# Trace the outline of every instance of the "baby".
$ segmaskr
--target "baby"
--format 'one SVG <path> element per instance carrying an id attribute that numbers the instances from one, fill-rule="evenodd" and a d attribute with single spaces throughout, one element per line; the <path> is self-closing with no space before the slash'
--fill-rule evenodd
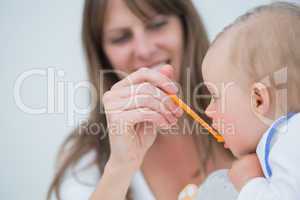
<path id="1" fill-rule="evenodd" d="M 230 149 L 237 159 L 229 171 L 229 177 L 235 188 L 239 191 L 238 200 L 300 200 L 300 152 L 298 148 L 300 144 L 300 19 L 300 6 L 288 3 L 279 2 L 259 7 L 239 18 L 231 25 L 218 35 L 209 50 L 204 60 L 202 69 L 204 80 L 213 98 L 205 113 L 213 119 L 213 127 L 223 135 L 225 142 L 224 146 Z M 199 193 L 197 199 L 202 199 Z"/>

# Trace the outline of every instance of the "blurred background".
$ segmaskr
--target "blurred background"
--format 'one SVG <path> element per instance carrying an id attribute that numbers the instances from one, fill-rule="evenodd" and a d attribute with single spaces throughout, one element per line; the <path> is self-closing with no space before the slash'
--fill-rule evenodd
<path id="1" fill-rule="evenodd" d="M 73 128 L 87 118 L 90 103 L 86 80 L 86 67 L 81 42 L 81 18 L 83 6 L 83 0 L 53 0 L 49 1 L 31 0 L 24 1 L 14 0 L 0 1 L 0 89 L 1 93 L 0 104 L 1 108 L 0 123 L 1 130 L 0 147 L 0 199 L 7 200 L 29 199 L 34 200 L 45 199 L 45 195 L 54 172 L 55 157 L 61 143 Z M 204 21 L 211 40 L 229 23 L 252 7 L 271 2 L 271 0 L 253 0 L 249 1 L 239 0 L 224 1 L 214 0 L 193 0 L 197 7 Z"/>

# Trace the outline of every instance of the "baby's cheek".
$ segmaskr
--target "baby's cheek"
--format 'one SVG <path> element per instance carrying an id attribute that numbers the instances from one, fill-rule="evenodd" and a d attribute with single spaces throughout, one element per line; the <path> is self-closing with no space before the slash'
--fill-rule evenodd
<path id="1" fill-rule="evenodd" d="M 222 135 L 226 134 L 227 135 L 234 135 L 236 131 L 235 120 L 234 120 L 230 117 L 225 114 L 218 113 L 220 114 L 217 114 L 213 121 L 213 127 L 219 131 Z"/>
<path id="2" fill-rule="evenodd" d="M 230 149 L 230 150 L 233 154 L 235 157 L 239 157 L 240 153 L 240 142 L 237 138 L 236 135 L 231 135 L 225 134 L 224 137 L 225 142 L 225 146 Z"/>
<path id="3" fill-rule="evenodd" d="M 236 120 L 230 117 L 225 117 L 224 120 L 224 130 L 225 128 L 224 133 L 226 133 L 228 135 L 233 136 L 237 134 L 237 129 L 235 128 L 237 128 L 236 124 Z"/>

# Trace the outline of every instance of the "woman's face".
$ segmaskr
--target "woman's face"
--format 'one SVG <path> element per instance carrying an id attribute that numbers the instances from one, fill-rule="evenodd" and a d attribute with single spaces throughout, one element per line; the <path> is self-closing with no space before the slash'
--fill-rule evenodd
<path id="1" fill-rule="evenodd" d="M 160 15 L 150 10 L 152 16 L 150 20 L 146 22 L 144 22 L 130 11 L 123 0 L 109 0 L 107 9 L 105 15 L 104 32 L 103 37 L 104 51 L 114 69 L 130 74 L 142 67 L 153 68 L 157 67 L 158 65 L 167 63 L 172 65 L 174 68 L 176 81 L 178 81 L 182 57 L 183 41 L 183 35 L 182 26 L 179 18 L 175 16 Z"/>

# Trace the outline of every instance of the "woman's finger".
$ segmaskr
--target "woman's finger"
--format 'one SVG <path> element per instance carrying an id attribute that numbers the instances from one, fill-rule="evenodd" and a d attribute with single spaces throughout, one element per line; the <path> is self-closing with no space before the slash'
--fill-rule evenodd
<path id="1" fill-rule="evenodd" d="M 145 82 L 148 82 L 161 89 L 167 93 L 170 94 L 175 94 L 178 92 L 178 88 L 175 83 L 166 76 L 152 69 L 144 68 L 142 68 L 137 71 L 129 75 L 125 78 L 117 83 L 112 87 L 112 90 L 119 88 L 127 87 L 131 85 L 134 85 Z"/>
<path id="2" fill-rule="evenodd" d="M 125 111 L 132 110 L 140 108 L 148 108 L 163 115 L 168 121 L 170 123 L 174 123 L 178 120 L 177 119 L 176 117 L 180 117 L 181 116 L 177 114 L 177 116 L 172 113 L 162 102 L 154 98 L 150 95 L 138 95 L 130 97 L 129 97 L 125 99 L 120 99 L 117 101 L 113 101 L 109 103 L 105 106 L 105 110 L 107 114 L 111 114 L 124 112 Z"/>
<path id="3" fill-rule="evenodd" d="M 183 110 L 178 106 L 176 105 L 169 95 L 168 95 L 160 89 L 154 86 L 150 83 L 141 83 L 141 84 L 129 86 L 127 87 L 115 89 L 110 92 L 111 96 L 108 102 L 112 102 L 119 98 L 126 99 L 130 98 L 128 97 L 133 97 L 137 95 L 147 95 L 151 96 L 157 100 L 158 100 L 160 104 L 166 106 L 166 108 L 176 116 L 179 117 L 183 114 Z"/>
<path id="4" fill-rule="evenodd" d="M 119 118 L 122 119 L 123 119 L 123 123 L 129 123 L 125 125 L 128 126 L 133 126 L 139 123 L 146 122 L 150 122 L 155 124 L 156 126 L 165 128 L 170 126 L 171 124 L 166 120 L 164 116 L 159 113 L 152 110 L 148 108 L 140 108 L 138 109 L 125 111 L 121 113 L 120 112 Z"/>

